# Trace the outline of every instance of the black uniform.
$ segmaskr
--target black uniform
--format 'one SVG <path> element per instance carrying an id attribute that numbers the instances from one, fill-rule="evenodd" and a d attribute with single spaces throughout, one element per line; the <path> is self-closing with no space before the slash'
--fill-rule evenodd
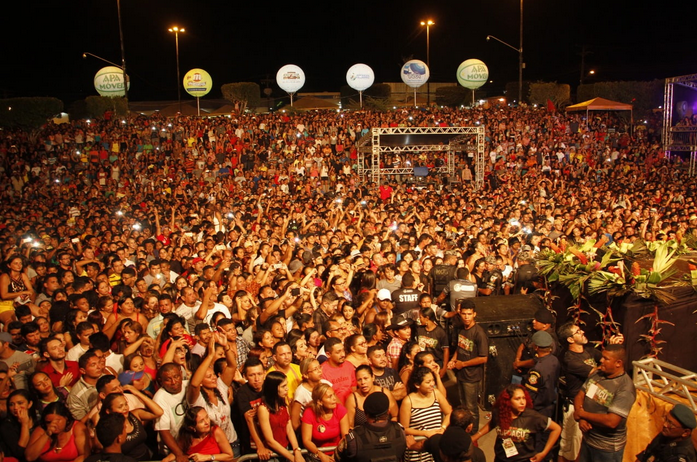
<path id="1" fill-rule="evenodd" d="M 647 447 L 647 448 L 635 457 L 641 462 L 696 462 L 697 456 L 691 438 L 686 438 L 680 441 L 675 441 L 666 437 L 659 433 Z"/>
<path id="2" fill-rule="evenodd" d="M 406 449 L 406 436 L 403 428 L 398 422 L 387 421 L 376 423 L 367 423 L 356 427 L 344 438 L 340 442 L 335 452 L 335 460 L 342 462 L 371 462 L 376 461 L 397 462 L 402 460 Z"/>
<path id="3" fill-rule="evenodd" d="M 454 279 L 456 274 L 457 268 L 455 265 L 437 265 L 432 268 L 430 275 L 432 291 L 432 295 L 435 297 L 439 296 L 440 294 L 450 281 Z"/>
<path id="4" fill-rule="evenodd" d="M 452 312 L 457 310 L 457 302 L 461 299 L 477 297 L 477 287 L 475 283 L 471 281 L 463 279 L 454 279 L 447 284 L 447 285 L 443 290 L 449 297 L 449 301 L 450 311 Z"/>
<path id="5" fill-rule="evenodd" d="M 555 403 L 557 396 L 557 384 L 560 372 L 560 365 L 558 360 L 553 354 L 549 354 L 542 357 L 537 358 L 535 364 L 523 378 L 523 384 L 527 389 L 533 401 L 533 409 L 548 417 L 553 417 Z"/>

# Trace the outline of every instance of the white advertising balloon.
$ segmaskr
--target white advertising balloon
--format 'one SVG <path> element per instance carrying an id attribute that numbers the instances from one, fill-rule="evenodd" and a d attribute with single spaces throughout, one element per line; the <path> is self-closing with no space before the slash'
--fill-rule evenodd
<path id="1" fill-rule="evenodd" d="M 346 78 L 348 85 L 353 89 L 357 91 L 363 91 L 371 87 L 375 79 L 373 70 L 367 64 L 358 63 L 350 67 L 347 73 Z"/>
<path id="2" fill-rule="evenodd" d="M 295 93 L 301 88 L 302 88 L 305 82 L 305 75 L 302 69 L 296 65 L 289 64 L 280 68 L 276 76 L 279 87 L 288 93 Z"/>
<path id="3" fill-rule="evenodd" d="M 94 87 L 101 96 L 114 97 L 124 96 L 125 94 L 123 82 L 123 71 L 121 68 L 113 66 L 108 66 L 99 70 L 94 77 Z M 128 89 L 130 89 L 130 79 L 126 76 L 128 84 L 127 85 Z"/>
<path id="4" fill-rule="evenodd" d="M 413 88 L 418 88 L 427 82 L 430 76 L 430 72 L 428 66 L 422 60 L 410 60 L 402 66 L 401 73 L 402 81 L 407 85 Z"/>
<path id="5" fill-rule="evenodd" d="M 472 90 L 479 88 L 487 82 L 489 74 L 488 68 L 481 60 L 475 59 L 468 59 L 460 64 L 457 71 L 457 81 L 464 87 Z"/>

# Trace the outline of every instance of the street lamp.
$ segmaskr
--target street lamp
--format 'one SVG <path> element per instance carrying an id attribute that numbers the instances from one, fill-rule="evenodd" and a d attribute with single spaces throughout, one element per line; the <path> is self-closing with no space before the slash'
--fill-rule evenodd
<path id="1" fill-rule="evenodd" d="M 421 26 L 426 26 L 427 30 L 427 65 L 430 73 L 430 26 L 435 25 L 434 21 L 430 20 L 422 21 L 420 22 Z M 427 106 L 430 106 L 430 77 L 427 83 Z"/>
<path id="2" fill-rule="evenodd" d="M 128 105 L 128 87 L 126 65 L 124 43 L 122 24 L 121 9 L 120 4 L 120 0 L 117 0 L 117 8 L 119 29 L 120 43 L 120 47 L 122 64 L 121 68 L 123 72 L 124 92 L 124 96 L 126 103 L 127 120 L 130 112 Z"/>
<path id="3" fill-rule="evenodd" d="M 122 66 L 110 61 L 106 59 L 88 52 L 83 52 L 82 56 L 84 60 L 85 59 L 89 56 L 93 57 L 111 65 L 116 67 L 120 69 L 124 69 L 123 68 Z"/>
<path id="4" fill-rule="evenodd" d="M 181 112 L 181 84 L 180 73 L 179 56 L 178 35 L 180 32 L 182 33 L 186 32 L 184 28 L 179 28 L 178 26 L 174 26 L 169 28 L 169 32 L 175 33 L 176 60 L 177 74 L 178 104 L 179 102 L 179 112 Z"/>
<path id="5" fill-rule="evenodd" d="M 523 16 L 524 8 L 523 10 L 524 3 L 523 5 L 524 0 L 520 0 L 520 15 L 519 38 L 519 49 L 498 38 L 491 35 L 486 36 L 487 41 L 493 39 L 507 46 L 515 51 L 519 53 L 518 92 L 518 101 L 520 105 L 522 102 L 522 89 L 523 85 L 522 80 L 523 69 L 525 66 L 523 60 Z"/>

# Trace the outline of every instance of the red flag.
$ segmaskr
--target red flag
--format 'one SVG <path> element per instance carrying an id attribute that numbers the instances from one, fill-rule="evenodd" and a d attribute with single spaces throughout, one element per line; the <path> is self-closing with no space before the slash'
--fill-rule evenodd
<path id="1" fill-rule="evenodd" d="M 549 99 L 547 99 L 546 108 L 548 112 L 556 112 L 556 109 L 554 103 Z"/>

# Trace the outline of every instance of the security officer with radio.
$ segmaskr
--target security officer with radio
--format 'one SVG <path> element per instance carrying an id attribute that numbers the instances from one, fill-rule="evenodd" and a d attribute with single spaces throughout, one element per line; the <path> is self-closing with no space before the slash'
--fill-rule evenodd
<path id="1" fill-rule="evenodd" d="M 697 425 L 697 421 L 692 410 L 682 404 L 676 404 L 666 417 L 662 430 L 651 442 L 646 449 L 636 456 L 637 462 L 695 462 L 697 458 L 694 446 L 691 437 L 692 431 Z"/>
<path id="2" fill-rule="evenodd" d="M 367 397 L 364 402 L 364 409 L 367 419 L 367 423 L 356 427 L 341 440 L 335 451 L 334 458 L 338 462 L 369 462 L 373 461 L 388 462 L 397 462 L 402 460 L 406 449 L 406 437 L 403 427 L 398 423 L 390 420 L 389 409 L 389 400 L 386 394 L 382 392 L 374 392 Z"/>

